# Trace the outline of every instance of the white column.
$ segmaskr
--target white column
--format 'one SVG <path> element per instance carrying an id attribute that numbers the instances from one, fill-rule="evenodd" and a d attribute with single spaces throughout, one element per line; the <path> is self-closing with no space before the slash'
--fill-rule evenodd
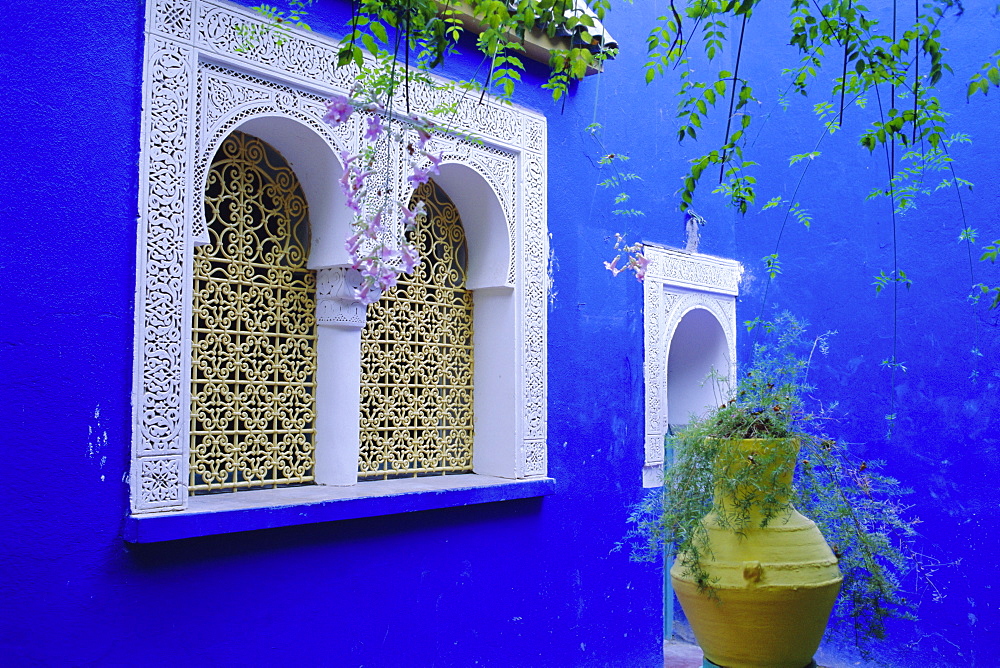
<path id="1" fill-rule="evenodd" d="M 354 290 L 361 278 L 357 271 L 341 266 L 318 269 L 316 309 L 317 321 L 316 430 L 315 440 L 316 452 L 315 479 L 317 484 L 345 486 L 357 484 L 359 448 L 361 351 L 362 332 L 365 322 L 366 306 L 355 299 Z"/>

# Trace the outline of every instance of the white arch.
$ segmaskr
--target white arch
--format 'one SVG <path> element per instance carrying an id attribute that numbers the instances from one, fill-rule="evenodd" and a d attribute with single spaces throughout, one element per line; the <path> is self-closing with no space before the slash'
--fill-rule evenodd
<path id="1" fill-rule="evenodd" d="M 719 374 L 735 378 L 736 313 L 735 304 L 741 268 L 737 262 L 700 254 L 695 254 L 644 243 L 644 253 L 650 262 L 644 283 L 645 383 L 645 460 L 642 473 L 644 487 L 661 486 L 665 457 L 663 438 L 669 423 L 685 424 L 691 412 L 699 413 L 709 401 L 700 384 L 711 365 L 718 365 Z M 698 362 L 699 353 L 681 352 L 685 340 L 691 349 L 706 348 L 715 352 Z M 678 392 L 689 393 L 693 385 L 695 394 L 687 400 L 676 396 Z M 671 349 L 675 337 L 681 337 L 678 347 Z M 689 383 L 681 379 L 691 376 Z M 677 363 L 682 367 L 678 375 Z"/>
<path id="2" fill-rule="evenodd" d="M 508 268 L 511 262 L 512 245 L 508 232 L 513 226 L 507 220 L 499 197 L 483 175 L 469 165 L 456 162 L 445 162 L 440 167 L 440 174 L 433 178 L 448 195 L 459 211 L 465 232 L 469 250 L 469 273 L 467 279 L 467 289 L 474 290 L 489 288 L 508 287 Z"/>
<path id="3" fill-rule="evenodd" d="M 343 167 L 334 144 L 307 123 L 299 119 L 269 110 L 238 120 L 231 118 L 220 124 L 214 141 L 207 149 L 203 158 L 210 162 L 222 141 L 235 130 L 257 137 L 274 147 L 287 161 L 295 173 L 303 189 L 309 208 L 311 239 L 308 267 L 314 269 L 349 264 L 350 260 L 343 243 L 350 233 L 350 217 L 345 206 L 345 199 L 337 181 L 343 172 Z"/>
<path id="4" fill-rule="evenodd" d="M 508 233 L 509 227 L 500 200 L 483 175 L 467 163 L 442 164 L 435 180 L 456 206 L 465 232 L 469 255 L 466 287 L 473 291 L 474 415 L 473 469 L 475 473 L 510 478 L 520 477 L 516 453 L 508 445 L 517 430 L 517 352 L 513 347 L 517 325 L 514 287 L 508 284 L 508 269 L 512 249 Z"/>

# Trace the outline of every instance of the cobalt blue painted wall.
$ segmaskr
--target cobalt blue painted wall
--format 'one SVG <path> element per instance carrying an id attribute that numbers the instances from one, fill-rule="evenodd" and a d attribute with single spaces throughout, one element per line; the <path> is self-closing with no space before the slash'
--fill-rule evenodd
<path id="1" fill-rule="evenodd" d="M 135 231 L 143 18 L 140 3 L 104 0 L 84 4 L 65 1 L 8 9 L 9 32 L 0 49 L 7 84 L 3 158 L 13 176 L 2 200 L 0 369 L 9 425 L 5 435 L 4 537 L 0 552 L 1 654 L 16 665 L 126 665 L 142 654 L 155 666 L 202 660 L 381 666 L 655 666 L 660 661 L 660 570 L 611 551 L 624 532 L 628 507 L 638 499 L 643 439 L 641 286 L 629 277 L 611 279 L 600 263 L 612 255 L 609 237 L 626 228 L 633 238 L 681 245 L 682 227 L 673 196 L 682 160 L 696 152 L 673 141 L 673 102 L 660 87 L 641 84 L 645 32 L 662 2 L 622 7 L 608 25 L 624 50 L 603 76 L 578 85 L 564 107 L 538 88 L 545 70 L 532 64 L 515 100 L 549 117 L 549 210 L 554 280 L 549 319 L 549 458 L 559 493 L 545 498 L 129 548 L 122 540 L 130 434 Z M 912 485 L 929 556 L 962 564 L 937 571 L 934 582 L 945 598 L 923 597 L 920 626 L 902 626 L 882 653 L 902 665 L 988 665 L 999 620 L 997 591 L 978 579 L 997 564 L 997 440 L 997 317 L 964 304 L 968 283 L 953 202 L 944 194 L 900 221 L 900 263 L 916 282 L 900 299 L 899 355 L 909 368 L 893 391 L 878 363 L 888 353 L 889 300 L 872 296 L 871 277 L 887 265 L 885 205 L 860 201 L 884 168 L 853 150 L 856 127 L 846 129 L 811 170 L 800 199 L 817 218 L 811 232 L 789 228 L 781 248 L 786 267 L 767 299 L 839 334 L 816 377 L 824 397 L 842 400 L 844 437 L 865 443 L 870 456 L 889 459 L 889 471 Z M 758 258 L 771 252 L 777 224 L 772 212 L 738 219 L 712 199 L 696 203 L 708 220 L 702 250 L 743 260 L 747 267 L 740 318 L 757 315 L 763 286 Z M 977 190 L 965 200 L 970 222 L 988 240 L 998 237 L 997 98 L 961 108 L 954 122 L 974 135 L 974 148 L 956 151 Z M 815 127 L 804 110 L 774 115 L 761 135 L 761 193 L 790 193 L 787 154 L 810 149 Z M 601 149 L 583 129 L 593 121 L 604 123 L 603 146 L 632 156 L 626 167 L 644 177 L 632 193 L 647 216 L 627 226 L 611 214 L 611 193 L 596 186 Z M 987 55 L 997 20 L 968 12 L 955 33 L 975 57 Z M 765 71 L 779 13 L 754 17 L 768 29 L 755 34 L 747 66 L 773 88 L 780 80 Z M 310 21 L 316 30 L 342 32 L 343 6 L 321 7 Z M 899 396 L 899 428 L 886 440 L 883 419 L 891 390 Z M 976 364 L 967 356 L 975 316 L 984 357 Z M 460 58 L 449 66 L 452 76 L 472 76 L 479 61 Z M 977 277 L 987 278 L 989 268 L 976 262 Z"/>
<path id="2" fill-rule="evenodd" d="M 779 248 L 785 271 L 764 295 L 766 276 L 760 258 L 774 251 L 782 217 L 775 211 L 738 216 L 710 194 L 710 178 L 694 207 L 710 221 L 704 229 L 701 251 L 739 259 L 746 269 L 738 305 L 738 321 L 786 309 L 812 323 L 815 334 L 836 329 L 829 356 L 820 357 L 811 377 L 824 404 L 840 401 L 839 437 L 855 444 L 861 457 L 887 460 L 886 471 L 914 489 L 912 515 L 918 517 L 923 570 L 906 584 L 918 606 L 919 623 L 895 623 L 888 640 L 876 649 L 873 665 L 912 666 L 993 665 L 1000 650 L 1000 595 L 990 576 L 1000 558 L 997 479 L 1000 475 L 1000 444 L 994 432 L 1000 421 L 1000 314 L 966 302 L 972 282 L 1000 283 L 1000 270 L 978 261 L 982 245 L 1000 237 L 1000 100 L 995 92 L 965 104 L 965 81 L 1000 44 L 1000 20 L 985 7 L 969 5 L 963 17 L 941 24 L 955 76 L 947 75 L 939 88 L 943 102 L 954 111 L 950 131 L 970 133 L 974 144 L 954 146 L 957 174 L 975 183 L 974 192 L 962 191 L 965 222 L 953 189 L 917 200 L 918 208 L 897 220 L 899 265 L 915 282 L 899 294 L 897 355 L 907 368 L 892 385 L 880 362 L 892 355 L 892 304 L 889 292 L 876 297 L 872 283 L 879 271 L 891 272 L 891 221 L 886 200 L 864 202 L 869 191 L 886 183 L 884 157 L 859 150 L 856 142 L 866 122 L 858 110 L 849 113 L 843 130 L 819 146 L 823 154 L 811 167 L 796 198 L 815 218 L 809 231 L 790 221 Z M 553 164 L 552 192 L 574 193 L 579 200 L 578 236 L 562 240 L 555 225 L 556 295 L 551 323 L 586 337 L 592 332 L 641 332 L 641 291 L 631 278 L 602 279 L 599 262 L 612 256 L 608 236 L 627 230 L 631 237 L 682 247 L 684 233 L 673 196 L 685 161 L 702 148 L 675 144 L 674 102 L 661 82 L 637 89 L 633 82 L 642 78 L 640 45 L 650 22 L 646 7 L 618 8 L 611 28 L 624 50 L 597 84 L 580 86 L 566 113 L 579 116 L 578 126 L 601 121 L 605 149 L 631 155 L 625 168 L 645 178 L 632 192 L 646 216 L 631 223 L 611 215 L 610 193 L 593 185 L 607 174 L 592 167 L 587 179 Z M 791 199 L 800 171 L 788 168 L 789 155 L 813 150 L 822 129 L 810 110 L 820 99 L 794 99 L 788 113 L 774 103 L 776 93 L 789 87 L 779 68 L 797 62 L 787 47 L 785 8 L 767 2 L 753 17 L 741 66 L 768 105 L 755 110 L 750 158 L 759 161 L 759 205 L 776 194 Z M 640 412 L 617 399 L 638 371 L 638 348 L 619 348 L 610 333 L 600 359 L 608 410 L 580 415 L 610 416 L 625 429 L 641 428 L 626 421 Z M 550 142 L 555 157 L 565 144 L 567 159 L 595 161 L 602 151 L 585 135 L 568 133 L 566 141 Z M 978 229 L 981 241 L 972 248 L 974 281 L 970 279 L 969 249 L 957 240 L 965 224 Z M 561 407 L 567 392 L 587 392 L 566 373 L 566 388 L 556 380 L 552 407 Z M 854 665 L 853 649 L 829 645 L 824 656 Z M 754 337 L 740 332 L 740 358 L 746 361 Z M 898 417 L 892 437 L 886 437 L 892 395 Z M 574 356 L 582 368 L 594 353 L 582 346 Z M 722 135 L 718 122 L 707 126 L 703 136 Z"/>
<path id="3" fill-rule="evenodd" d="M 550 116 L 550 222 L 557 265 L 550 325 L 550 472 L 558 481 L 558 494 L 545 498 L 135 547 L 123 543 L 129 451 L 143 12 L 140 2 L 100 0 L 15 6 L 2 48 L 7 90 L 3 150 L 13 186 L 5 188 L 0 263 L 3 279 L 0 355 L 8 427 L 5 434 L 4 537 L 0 555 L 0 656 L 13 665 L 122 665 L 214 661 L 238 664 L 408 666 L 656 666 L 661 656 L 660 570 L 611 551 L 624 532 L 628 507 L 639 498 L 642 456 L 641 291 L 636 281 L 610 281 L 601 267 L 609 227 L 586 209 L 596 174 L 587 158 L 596 156 L 581 128 L 591 120 L 598 85 L 589 79 L 562 110 L 537 88 L 546 70 L 531 65 L 517 100 Z M 659 102 L 642 100 L 636 60 L 623 59 L 621 74 L 608 72 L 599 98 L 642 119 L 656 113 Z M 318 8 L 313 27 L 339 29 L 343 7 Z M 648 165 L 662 156 L 652 146 L 635 152 Z M 452 72 L 472 71 L 479 61 L 459 61 Z"/>

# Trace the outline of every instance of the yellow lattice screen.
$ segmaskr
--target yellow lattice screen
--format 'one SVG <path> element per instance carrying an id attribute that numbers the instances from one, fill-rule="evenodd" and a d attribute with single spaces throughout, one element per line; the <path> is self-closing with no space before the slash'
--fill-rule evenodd
<path id="1" fill-rule="evenodd" d="M 423 199 L 428 215 L 421 216 L 413 233 L 422 261 L 413 274 L 401 277 L 399 283 L 368 308 L 362 341 L 361 434 L 359 479 L 370 479 L 472 472 L 473 402 L 472 293 L 465 289 L 467 246 L 457 209 L 444 192 L 432 181 L 417 189 L 409 206 Z"/>
<path id="2" fill-rule="evenodd" d="M 316 361 L 315 305 L 315 273 L 306 269 L 309 229 L 307 205 L 301 186 L 285 159 L 270 145 L 236 131 L 227 138 L 213 160 L 206 187 L 205 208 L 211 244 L 196 248 L 194 270 L 192 396 L 189 488 L 193 493 L 312 482 L 314 458 L 314 396 Z"/>

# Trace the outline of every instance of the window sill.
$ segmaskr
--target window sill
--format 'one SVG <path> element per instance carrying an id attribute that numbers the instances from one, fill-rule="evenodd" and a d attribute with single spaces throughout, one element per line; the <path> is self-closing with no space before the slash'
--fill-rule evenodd
<path id="1" fill-rule="evenodd" d="M 471 474 L 366 482 L 347 487 L 311 486 L 190 497 L 187 509 L 180 511 L 130 515 L 125 524 L 125 541 L 132 543 L 151 543 L 203 536 L 444 508 L 551 495 L 555 490 L 555 480 L 547 477 L 518 480 Z"/>

